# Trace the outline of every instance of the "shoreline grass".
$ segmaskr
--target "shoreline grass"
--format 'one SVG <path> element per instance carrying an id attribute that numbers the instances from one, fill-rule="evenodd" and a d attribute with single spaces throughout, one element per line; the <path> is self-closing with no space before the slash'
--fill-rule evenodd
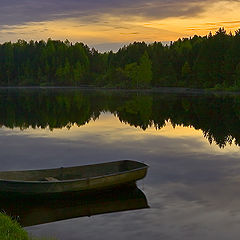
<path id="1" fill-rule="evenodd" d="M 57 240 L 54 238 L 40 238 L 32 236 L 29 236 L 27 232 L 22 228 L 18 222 L 5 214 L 0 212 L 0 239 L 3 240 Z"/>

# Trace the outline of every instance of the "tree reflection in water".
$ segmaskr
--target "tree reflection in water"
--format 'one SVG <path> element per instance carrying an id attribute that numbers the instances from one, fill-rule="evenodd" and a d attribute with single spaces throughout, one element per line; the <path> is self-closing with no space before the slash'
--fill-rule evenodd
<path id="1" fill-rule="evenodd" d="M 47 128 L 52 129 L 65 127 L 70 128 L 74 124 L 81 126 L 87 124 L 90 120 L 94 120 L 98 118 L 102 112 L 110 112 L 119 118 L 120 121 L 135 127 L 139 127 L 145 130 L 153 125 L 157 129 L 163 128 L 168 120 L 173 127 L 178 126 L 192 127 L 202 130 L 204 135 L 208 140 L 210 144 L 214 142 L 221 148 L 225 147 L 227 143 L 240 145 L 240 96 L 185 95 L 154 93 L 115 91 L 85 91 L 77 89 L 23 89 L 19 90 L 13 89 L 2 89 L 0 92 L 0 126 L 10 128 L 18 127 L 23 130 L 29 128 Z"/>

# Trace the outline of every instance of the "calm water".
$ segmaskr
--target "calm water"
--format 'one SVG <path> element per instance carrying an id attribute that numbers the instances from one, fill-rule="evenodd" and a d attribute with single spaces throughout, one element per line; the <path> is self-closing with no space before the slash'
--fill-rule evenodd
<path id="1" fill-rule="evenodd" d="M 232 96 L 157 94 L 71 90 L 52 89 L 32 90 L 0 90 L 0 142 L 1 146 L 0 165 L 0 170 L 40 169 L 89 164 L 124 159 L 132 159 L 144 162 L 150 166 L 147 177 L 143 180 L 138 182 L 141 198 L 145 197 L 150 207 L 137 210 L 132 206 L 126 211 L 95 215 L 90 217 L 79 217 L 26 227 L 27 231 L 36 236 L 56 236 L 59 240 L 100 239 L 161 239 L 178 240 L 239 239 L 240 229 L 240 154 L 239 150 L 240 136 L 240 98 Z M 72 209 L 76 204 L 76 211 L 80 206 L 76 202 L 71 204 Z M 49 212 L 49 216 L 55 213 Z"/>

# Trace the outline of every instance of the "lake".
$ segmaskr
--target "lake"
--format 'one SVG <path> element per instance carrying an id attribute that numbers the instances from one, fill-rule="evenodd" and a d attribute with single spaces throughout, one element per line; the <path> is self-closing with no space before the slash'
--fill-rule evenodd
<path id="1" fill-rule="evenodd" d="M 240 209 L 239 197 L 240 171 L 240 97 L 233 95 L 158 93 L 70 89 L 54 89 L 50 88 L 36 89 L 21 89 L 0 89 L 0 140 L 1 146 L 0 171 L 55 168 L 129 159 L 140 161 L 150 165 L 146 178 L 138 182 L 138 192 L 134 196 L 130 193 L 132 199 L 140 199 L 145 202 L 135 206 L 139 201 L 134 200 L 131 206 L 120 208 L 121 202 L 130 197 L 128 193 L 116 193 L 111 196 L 107 195 L 102 199 L 85 199 L 85 203 L 98 206 L 103 204 L 119 211 L 102 211 L 96 215 L 92 212 L 81 214 L 81 204 L 73 199 L 66 203 L 50 203 L 54 205 L 67 204 L 75 214 L 57 218 L 52 222 L 57 212 L 44 212 L 43 217 L 49 219 L 45 223 L 24 227 L 33 236 L 53 236 L 60 240 L 100 239 L 147 239 L 186 240 L 239 239 Z M 15 206 L 23 204 L 16 201 Z M 37 214 L 41 209 L 35 208 Z"/>

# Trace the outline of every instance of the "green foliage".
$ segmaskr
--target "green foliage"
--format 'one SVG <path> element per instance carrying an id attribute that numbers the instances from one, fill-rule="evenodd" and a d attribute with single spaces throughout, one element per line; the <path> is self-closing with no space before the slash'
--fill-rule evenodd
<path id="1" fill-rule="evenodd" d="M 0 212 L 0 239 L 3 240 L 54 240 L 54 238 L 40 238 L 29 236 L 27 232 L 22 228 L 16 220 L 12 219 L 8 216 Z"/>
<path id="2" fill-rule="evenodd" d="M 1 213 L 0 214 L 0 239 L 3 240 L 17 240 L 15 239 L 22 240 L 29 240 L 27 232 L 21 228 L 19 224 L 14 220 L 13 220 L 7 216 Z"/>
<path id="3" fill-rule="evenodd" d="M 132 88 L 138 88 L 139 76 L 139 67 L 137 63 L 135 62 L 133 63 L 132 63 L 125 65 L 125 70 L 124 68 L 125 73 L 127 76 L 129 80 L 127 86 L 125 87 Z"/>
<path id="4" fill-rule="evenodd" d="M 143 88 L 167 86 L 168 87 L 181 87 L 213 88 L 216 86 L 220 86 L 224 88 L 235 88 L 240 85 L 238 65 L 240 61 L 240 30 L 236 31 L 235 34 L 227 34 L 224 28 L 220 28 L 215 34 L 210 33 L 208 36 L 201 37 L 196 35 L 192 38 L 188 38 L 180 39 L 168 46 L 164 46 L 160 43 L 155 42 L 148 45 L 143 42 L 135 42 L 120 49 L 117 53 L 109 52 L 101 53 L 81 43 L 72 44 L 67 40 L 63 42 L 52 40 L 35 42 L 33 41 L 27 42 L 23 40 L 19 40 L 15 43 L 8 42 L 0 45 L 0 86 L 7 86 L 23 85 L 44 86 L 48 85 L 55 86 L 79 86 L 83 84 L 95 85 L 103 87 L 128 88 Z"/>
<path id="5" fill-rule="evenodd" d="M 182 78 L 182 84 L 185 85 L 191 86 L 191 82 L 192 76 L 191 77 L 192 72 L 191 68 L 187 60 L 182 67 L 182 72 L 181 70 Z"/>
<path id="6" fill-rule="evenodd" d="M 89 76 L 90 66 L 90 58 L 92 54 L 89 48 L 80 43 L 72 44 L 68 41 L 62 42 L 49 39 L 47 42 L 41 41 L 37 42 L 31 41 L 28 44 L 26 41 L 20 40 L 16 43 L 7 43 L 0 45 L 0 84 L 12 86 L 17 85 L 77 85 L 82 83 Z"/>
<path id="7" fill-rule="evenodd" d="M 240 88 L 240 62 L 239 62 L 236 67 L 235 76 L 235 86 L 239 88 Z"/>
<path id="8" fill-rule="evenodd" d="M 145 51 L 141 58 L 140 59 L 139 69 L 138 76 L 138 87 L 149 87 L 152 79 L 152 64 L 146 51 Z"/>
<path id="9" fill-rule="evenodd" d="M 184 65 L 182 67 L 182 77 L 184 78 L 188 78 L 191 73 L 191 69 L 189 63 L 186 61 Z"/>
<path id="10" fill-rule="evenodd" d="M 125 84 L 125 87 L 128 88 L 145 88 L 150 86 L 150 83 L 152 79 L 152 68 L 151 70 L 152 65 L 148 55 L 147 52 L 144 52 L 139 61 L 139 64 L 137 64 L 137 62 L 130 63 L 126 65 L 125 66 L 124 71 L 129 80 L 127 84 Z"/>

